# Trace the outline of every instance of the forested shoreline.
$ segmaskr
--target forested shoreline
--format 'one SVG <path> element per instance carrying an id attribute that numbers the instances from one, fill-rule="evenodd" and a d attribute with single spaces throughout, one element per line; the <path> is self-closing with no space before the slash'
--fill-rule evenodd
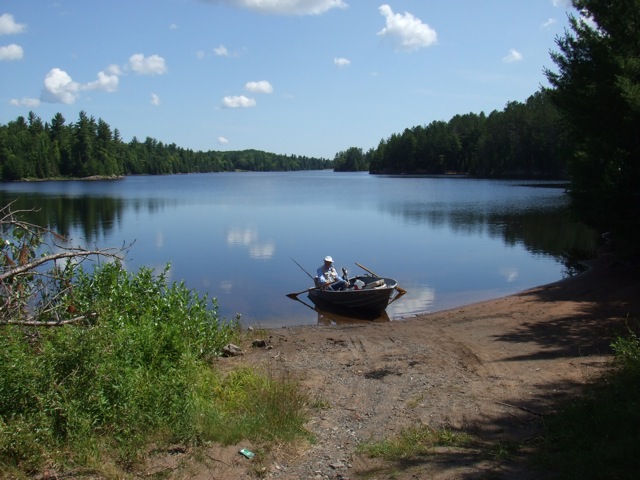
<path id="1" fill-rule="evenodd" d="M 484 178 L 566 178 L 571 145 L 559 112 L 551 101 L 549 92 L 543 89 L 528 98 L 525 103 L 510 101 L 502 111 L 459 114 L 447 121 L 439 120 L 405 129 L 402 133 L 395 133 L 365 153 L 362 148 L 352 147 L 336 154 L 333 160 L 295 155 L 283 155 L 256 150 L 230 151 L 195 151 L 148 137 L 142 142 L 135 137 L 129 142 L 124 142 L 118 129 L 81 111 L 76 122 L 70 123 L 59 113 L 46 123 L 33 112 L 0 126 L 0 181 L 101 177 L 105 178 L 139 174 L 168 174 L 237 171 L 279 171 L 312 170 L 332 168 L 336 171 L 368 171 L 374 174 L 436 174 L 461 173 Z"/>
<path id="2" fill-rule="evenodd" d="M 230 151 L 194 151 L 148 137 L 142 142 L 135 137 L 127 143 L 123 141 L 117 128 L 113 129 L 106 121 L 90 116 L 82 110 L 76 122 L 70 123 L 58 112 L 50 122 L 44 122 L 33 112 L 29 112 L 27 119 L 21 116 L 0 127 L 0 180 L 7 181 L 34 179 L 105 177 L 115 177 L 137 174 L 172 174 L 218 172 L 241 170 L 265 171 L 313 170 L 331 168 L 331 160 L 302 156 L 277 154 L 256 150 Z"/>
<path id="3" fill-rule="evenodd" d="M 0 126 L 0 181 L 101 177 L 112 178 L 137 174 L 169 174 L 219 172 L 242 170 L 251 171 L 279 171 L 312 170 L 332 168 L 336 171 L 368 171 L 374 174 L 433 174 L 462 173 L 484 178 L 518 177 L 525 178 L 565 178 L 570 145 L 557 108 L 551 103 L 548 91 L 541 90 L 530 97 L 525 103 L 510 101 L 502 111 L 459 114 L 447 121 L 440 120 L 406 129 L 401 133 L 395 133 L 365 153 L 362 148 L 352 147 L 336 154 L 333 160 L 304 156 L 276 154 L 253 149 L 240 151 L 195 151 L 148 137 L 142 142 L 135 137 L 129 142 L 124 142 L 118 129 L 81 111 L 76 122 L 70 123 L 59 112 L 47 123 L 33 112 Z"/>
<path id="4" fill-rule="evenodd" d="M 558 108 L 553 105 L 548 91 L 543 89 L 526 99 L 525 103 L 514 101 L 508 103 L 502 111 L 493 110 L 489 115 L 472 113 L 456 115 L 448 121 L 434 121 L 425 126 L 417 126 L 405 129 L 402 133 L 392 134 L 387 140 L 381 140 L 377 148 L 365 152 L 361 149 L 353 147 L 336 155 L 334 165 L 335 171 L 367 170 L 371 173 L 390 174 L 421 174 L 434 175 L 452 173 L 462 173 L 484 178 L 567 178 L 567 163 L 572 147 Z"/>

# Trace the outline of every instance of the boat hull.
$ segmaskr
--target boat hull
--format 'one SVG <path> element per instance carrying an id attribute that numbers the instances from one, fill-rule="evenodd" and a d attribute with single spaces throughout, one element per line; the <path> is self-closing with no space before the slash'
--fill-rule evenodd
<path id="1" fill-rule="evenodd" d="M 361 280 L 365 283 L 365 287 L 361 289 L 349 289 L 341 291 L 334 291 L 326 289 L 318 289 L 309 291 L 308 296 L 310 300 L 320 308 L 327 305 L 338 307 L 344 309 L 355 311 L 378 312 L 384 311 L 388 305 L 397 286 L 397 282 L 393 279 L 389 278 L 365 277 L 356 277 L 350 280 L 350 285 L 353 285 L 356 280 Z M 373 287 L 378 280 L 384 280 L 381 286 Z"/>

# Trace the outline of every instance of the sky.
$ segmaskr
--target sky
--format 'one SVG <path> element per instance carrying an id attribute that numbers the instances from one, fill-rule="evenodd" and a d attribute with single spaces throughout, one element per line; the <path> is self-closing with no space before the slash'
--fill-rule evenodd
<path id="1" fill-rule="evenodd" d="M 60 112 L 69 124 L 77 121 L 81 110 L 118 130 L 123 141 L 152 139 L 198 151 L 256 149 L 281 154 L 333 159 L 336 154 L 354 146 L 366 151 L 406 128 L 449 120 L 457 114 L 501 111 L 509 101 L 523 101 L 547 84 L 543 68 L 554 68 L 549 52 L 557 50 L 555 39 L 567 30 L 570 0 L 67 0 L 0 0 L 0 124 L 5 124 L 33 111 L 46 123 Z"/>

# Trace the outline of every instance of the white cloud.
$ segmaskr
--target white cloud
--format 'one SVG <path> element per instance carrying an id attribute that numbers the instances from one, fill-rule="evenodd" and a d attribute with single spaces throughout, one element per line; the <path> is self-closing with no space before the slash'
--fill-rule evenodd
<path id="1" fill-rule="evenodd" d="M 15 44 L 11 44 L 7 46 L 0 46 L 0 61 L 9 60 L 18 60 L 22 59 L 24 54 L 23 49 L 21 46 Z"/>
<path id="2" fill-rule="evenodd" d="M 218 137 L 217 138 L 217 143 L 221 145 L 225 145 L 229 143 L 229 141 L 226 137 L 220 136 Z"/>
<path id="3" fill-rule="evenodd" d="M 273 86 L 267 81 L 263 80 L 261 81 L 253 81 L 246 83 L 245 88 L 248 92 L 257 93 L 269 94 L 273 92 Z"/>
<path id="4" fill-rule="evenodd" d="M 256 103 L 255 99 L 249 98 L 243 95 L 238 96 L 225 96 L 222 101 L 223 108 L 244 108 L 255 107 Z"/>
<path id="5" fill-rule="evenodd" d="M 77 99 L 81 91 L 90 91 L 94 90 L 112 93 L 118 91 L 120 70 L 116 65 L 111 65 L 106 69 L 107 73 L 103 71 L 98 72 L 96 80 L 85 84 L 75 82 L 67 72 L 58 68 L 54 68 L 49 71 L 45 77 L 43 91 L 41 97 L 42 102 L 55 103 L 73 104 Z"/>
<path id="6" fill-rule="evenodd" d="M 523 57 L 521 53 L 514 49 L 510 49 L 508 54 L 501 60 L 506 63 L 511 63 L 520 61 L 524 58 Z"/>
<path id="7" fill-rule="evenodd" d="M 132 55 L 129 59 L 129 67 L 135 72 L 142 75 L 161 75 L 167 73 L 168 70 L 165 59 L 160 56 L 155 54 L 147 57 L 140 53 Z"/>
<path id="8" fill-rule="evenodd" d="M 160 98 L 157 94 L 153 93 L 151 93 L 151 98 L 150 103 L 155 106 L 159 106 L 161 102 L 160 103 Z"/>
<path id="9" fill-rule="evenodd" d="M 53 103 L 74 104 L 81 89 L 78 83 L 73 81 L 71 77 L 64 71 L 58 68 L 53 68 L 46 74 L 44 81 L 44 88 L 41 99 L 46 102 Z"/>
<path id="10" fill-rule="evenodd" d="M 227 49 L 224 45 L 221 44 L 213 49 L 215 55 L 220 56 L 229 56 L 229 53 Z"/>
<path id="11" fill-rule="evenodd" d="M 119 66 L 115 64 L 112 64 L 107 67 L 106 71 L 110 74 L 114 75 L 118 75 L 118 76 L 122 75 L 122 71 Z"/>
<path id="12" fill-rule="evenodd" d="M 97 90 L 106 92 L 111 93 L 117 91 L 119 84 L 119 78 L 117 74 L 108 74 L 100 70 L 97 75 L 97 80 L 90 82 L 85 85 L 81 86 L 81 90 Z"/>
<path id="13" fill-rule="evenodd" d="M 428 47 L 437 43 L 437 32 L 419 19 L 407 12 L 403 14 L 394 14 L 390 6 L 385 4 L 379 7 L 379 11 L 386 19 L 386 26 L 376 34 L 383 37 L 388 37 L 396 43 L 398 49 L 408 51 L 412 51 L 424 47 Z"/>
<path id="14" fill-rule="evenodd" d="M 339 67 L 348 66 L 351 64 L 351 61 L 346 58 L 342 57 L 338 58 L 334 58 L 334 64 Z"/>
<path id="15" fill-rule="evenodd" d="M 548 18 L 541 26 L 541 28 L 547 28 L 556 23 L 557 23 L 557 19 L 553 18 Z"/>
<path id="16" fill-rule="evenodd" d="M 558 7 L 567 8 L 571 7 L 571 0 L 552 0 L 552 3 L 554 7 Z"/>
<path id="17" fill-rule="evenodd" d="M 209 3 L 219 3 L 267 14 L 286 15 L 314 15 L 321 14 L 334 8 L 346 8 L 347 4 L 342 0 L 200 0 Z"/>
<path id="18" fill-rule="evenodd" d="M 39 99 L 24 97 L 21 99 L 13 99 L 9 101 L 9 104 L 13 106 L 34 108 L 39 106 L 41 102 L 40 101 Z"/>
<path id="19" fill-rule="evenodd" d="M 0 35 L 16 34 L 21 33 L 26 30 L 26 24 L 21 24 L 15 22 L 13 15 L 7 13 L 0 15 Z"/>
<path id="20" fill-rule="evenodd" d="M 169 29 L 171 30 L 175 30 L 178 29 L 178 25 L 174 23 L 173 23 L 169 25 Z"/>

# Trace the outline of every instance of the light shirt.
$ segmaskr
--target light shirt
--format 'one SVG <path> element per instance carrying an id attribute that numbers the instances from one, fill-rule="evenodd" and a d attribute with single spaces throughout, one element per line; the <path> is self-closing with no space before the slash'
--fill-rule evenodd
<path id="1" fill-rule="evenodd" d="M 337 271 L 332 265 L 327 268 L 324 264 L 317 269 L 318 283 L 322 285 L 326 284 L 330 284 L 335 282 L 340 279 Z"/>

